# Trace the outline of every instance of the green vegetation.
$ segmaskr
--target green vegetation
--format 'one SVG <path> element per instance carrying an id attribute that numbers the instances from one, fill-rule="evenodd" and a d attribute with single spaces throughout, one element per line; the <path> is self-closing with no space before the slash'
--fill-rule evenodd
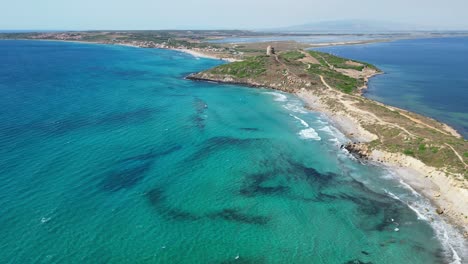
<path id="1" fill-rule="evenodd" d="M 466 157 L 468 157 L 468 152 L 464 152 L 463 156 Z"/>
<path id="2" fill-rule="evenodd" d="M 310 54 L 314 57 L 319 60 L 320 63 L 324 66 L 328 66 L 328 63 L 329 64 L 336 68 L 347 69 L 351 69 L 359 71 L 361 71 L 366 67 L 379 71 L 376 67 L 370 64 L 358 61 L 346 59 L 326 53 L 317 51 L 309 51 Z"/>
<path id="3" fill-rule="evenodd" d="M 424 144 L 420 144 L 418 148 L 418 149 L 420 152 L 424 152 L 426 149 L 426 145 Z"/>
<path id="4" fill-rule="evenodd" d="M 404 135 L 400 129 L 394 128 L 390 128 L 383 126 L 373 125 L 364 126 L 366 129 L 377 134 L 386 140 L 385 141 L 375 140 L 368 144 L 371 149 L 382 149 L 392 153 L 401 153 L 415 158 L 430 166 L 437 168 L 444 168 L 453 173 L 461 173 L 468 180 L 468 175 L 466 170 L 452 149 L 446 146 L 445 143 L 449 142 L 455 147 L 459 147 L 461 149 L 466 148 L 466 142 L 464 146 L 457 144 L 464 142 L 463 139 L 457 139 L 453 142 L 450 142 L 451 137 L 449 136 L 444 136 L 439 133 L 435 136 L 426 131 L 425 138 L 409 139 Z M 413 133 L 422 134 L 426 128 L 420 128 L 421 130 L 413 129 Z M 375 113 L 382 117 L 382 115 L 376 109 L 372 112 Z M 421 142 L 423 141 L 427 142 L 428 138 L 432 144 L 430 145 Z M 407 126 L 406 129 L 411 130 Z"/>
<path id="5" fill-rule="evenodd" d="M 381 72 L 381 70 L 375 66 L 369 63 L 358 61 L 354 61 L 360 63 L 371 69 L 378 71 L 376 72 Z"/>
<path id="6" fill-rule="evenodd" d="M 295 61 L 301 59 L 305 57 L 305 55 L 299 51 L 286 51 L 288 52 L 284 52 L 279 55 L 280 58 L 285 60 L 288 61 Z"/>
<path id="7" fill-rule="evenodd" d="M 211 70 L 211 73 L 215 74 L 230 75 L 239 78 L 251 78 L 256 77 L 264 73 L 267 69 L 266 70 L 267 60 L 270 58 L 267 56 L 256 56 L 252 57 L 248 57 L 246 60 L 223 65 L 217 67 Z"/>
<path id="8" fill-rule="evenodd" d="M 364 85 L 364 81 L 359 79 L 355 79 L 345 75 L 338 72 L 330 71 L 326 71 L 323 75 L 328 84 L 339 89 L 340 90 L 348 94 L 353 92 L 359 87 Z"/>
<path id="9" fill-rule="evenodd" d="M 355 91 L 355 89 L 359 87 L 365 85 L 363 80 L 353 78 L 331 69 L 327 66 L 320 65 L 316 64 L 309 64 L 310 66 L 307 70 L 310 74 L 314 74 L 323 76 L 326 82 L 330 85 L 344 92 L 349 94 Z"/>

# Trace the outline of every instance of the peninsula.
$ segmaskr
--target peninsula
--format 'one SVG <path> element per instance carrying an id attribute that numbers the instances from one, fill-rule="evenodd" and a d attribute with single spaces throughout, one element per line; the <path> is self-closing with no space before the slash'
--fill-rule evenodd
<path id="1" fill-rule="evenodd" d="M 165 31 L 143 32 L 78 32 L 42 33 L 0 34 L 0 39 L 23 39 L 77 41 L 108 44 L 125 45 L 147 48 L 173 49 L 190 53 L 194 55 L 223 59 L 231 62 L 205 71 L 191 74 L 186 78 L 198 81 L 211 81 L 273 89 L 294 94 L 302 98 L 310 110 L 324 113 L 351 141 L 343 147 L 363 161 L 381 164 L 392 169 L 414 188 L 433 201 L 437 208 L 437 213 L 447 217 L 451 221 L 463 229 L 464 235 L 468 238 L 468 142 L 449 126 L 427 117 L 371 100 L 362 96 L 362 91 L 366 89 L 369 78 L 382 72 L 376 67 L 367 63 L 348 59 L 308 49 L 312 45 L 295 42 L 275 42 L 228 44 L 212 44 L 210 40 L 227 37 L 240 36 L 254 36 L 254 33 L 242 31 Z"/>
<path id="2" fill-rule="evenodd" d="M 374 66 L 366 63 L 347 59 L 320 52 L 297 49 L 280 51 L 275 54 L 246 57 L 243 61 L 222 65 L 215 68 L 188 76 L 188 80 L 211 81 L 269 88 L 295 94 L 304 100 L 310 110 L 326 114 L 342 132 L 346 134 L 352 141 L 343 147 L 362 160 L 382 164 L 395 170 L 407 182 L 435 203 L 439 214 L 444 214 L 460 226 L 468 227 L 468 203 L 468 175 L 468 143 L 452 128 L 433 119 L 368 99 L 362 96 L 362 92 L 366 87 L 368 79 L 382 72 Z M 464 230 L 466 237 L 468 230 Z"/>

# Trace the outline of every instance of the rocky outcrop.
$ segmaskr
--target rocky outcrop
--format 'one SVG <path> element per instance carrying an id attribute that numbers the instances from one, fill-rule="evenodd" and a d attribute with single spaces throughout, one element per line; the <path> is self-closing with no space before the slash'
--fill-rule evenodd
<path id="1" fill-rule="evenodd" d="M 351 142 L 344 145 L 341 147 L 344 148 L 353 155 L 360 159 L 369 159 L 371 152 L 368 147 L 365 143 L 355 143 Z"/>
<path id="2" fill-rule="evenodd" d="M 235 79 L 232 77 L 228 75 L 213 75 L 201 73 L 197 73 L 199 74 L 191 74 L 184 78 L 195 81 L 202 81 L 219 83 L 228 84 L 241 85 L 245 86 L 258 88 L 261 87 L 266 87 L 266 85 L 261 83 L 255 82 L 254 80 L 248 79 Z"/>
<path id="3" fill-rule="evenodd" d="M 250 87 L 263 88 L 269 88 L 285 92 L 292 93 L 296 92 L 301 87 L 307 87 L 311 85 L 310 83 L 305 81 L 298 78 L 288 76 L 288 77 L 278 81 L 274 83 L 267 81 L 263 79 L 243 78 L 237 78 L 230 75 L 212 74 L 204 72 L 199 73 L 191 74 L 186 77 L 186 79 L 197 81 L 204 81 L 220 83 L 229 84 L 241 85 Z"/>

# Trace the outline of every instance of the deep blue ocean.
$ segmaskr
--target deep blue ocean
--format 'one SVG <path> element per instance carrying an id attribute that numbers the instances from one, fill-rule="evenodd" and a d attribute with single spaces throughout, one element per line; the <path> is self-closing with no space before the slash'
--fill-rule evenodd
<path id="1" fill-rule="evenodd" d="M 0 41 L 0 225 L 0 263 L 328 263 L 448 263 L 466 256 L 466 244 L 434 211 L 429 202 L 384 168 L 359 163 L 339 147 L 349 140 L 332 126 L 324 116 L 305 110 L 301 101 L 293 96 L 268 90 L 184 80 L 185 75 L 219 65 L 221 61 L 195 58 L 181 52 L 105 45 L 36 41 Z"/>
<path id="2" fill-rule="evenodd" d="M 341 56 L 371 63 L 383 70 L 385 74 L 371 78 L 368 89 L 365 93 L 366 97 L 391 105 L 406 109 L 424 115 L 432 117 L 453 127 L 468 139 L 468 37 L 454 37 L 452 38 L 442 38 L 403 40 L 390 42 L 359 45 L 340 46 L 321 48 L 319 50 L 332 53 Z"/>

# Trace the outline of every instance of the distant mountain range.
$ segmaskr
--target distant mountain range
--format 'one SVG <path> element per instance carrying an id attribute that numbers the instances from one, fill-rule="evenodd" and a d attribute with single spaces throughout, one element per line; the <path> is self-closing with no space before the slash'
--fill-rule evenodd
<path id="1" fill-rule="evenodd" d="M 352 33 L 393 32 L 410 31 L 427 30 L 431 30 L 427 26 L 423 27 L 421 26 L 409 25 L 401 23 L 379 21 L 365 20 L 337 20 L 333 21 L 325 21 L 292 26 L 281 28 L 269 29 L 266 31 L 289 32 L 320 32 L 343 33 Z"/>

